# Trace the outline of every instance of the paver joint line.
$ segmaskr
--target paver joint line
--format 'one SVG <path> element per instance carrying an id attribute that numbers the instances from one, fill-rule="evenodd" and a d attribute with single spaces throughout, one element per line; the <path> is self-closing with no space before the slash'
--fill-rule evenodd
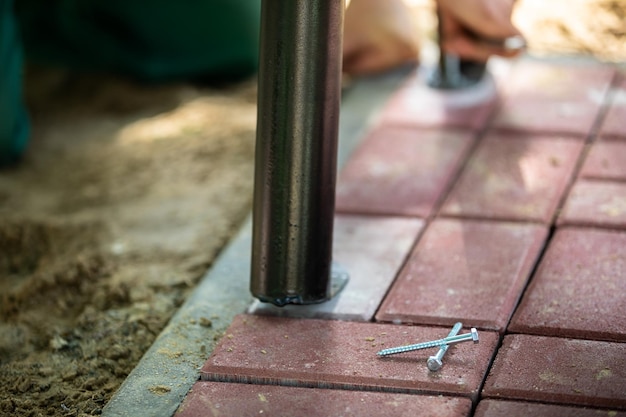
<path id="1" fill-rule="evenodd" d="M 398 229 L 406 227 L 399 218 L 421 217 L 411 230 L 418 238 L 410 244 L 408 236 L 392 255 L 383 252 L 389 270 L 397 270 L 407 247 L 421 248 L 414 266 L 398 279 L 390 279 L 386 292 L 390 296 L 362 313 L 360 286 L 354 309 L 340 314 L 333 308 L 318 317 L 327 319 L 311 326 L 312 321 L 249 316 L 237 319 L 201 370 L 202 385 L 215 399 L 190 392 L 187 403 L 202 410 L 211 401 L 228 398 L 235 410 L 246 408 L 233 392 L 245 391 L 256 408 L 261 390 L 301 393 L 342 397 L 357 393 L 411 394 L 417 399 L 431 395 L 475 403 L 470 414 L 478 416 L 489 407 L 544 409 L 595 407 L 599 410 L 626 409 L 622 360 L 624 334 L 606 314 L 577 316 L 572 303 L 594 276 L 594 296 L 620 294 L 621 282 L 613 272 L 622 269 L 624 235 L 620 204 L 599 200 L 624 181 L 620 154 L 625 130 L 615 122 L 618 114 L 612 90 L 626 81 L 603 68 L 574 70 L 554 73 L 563 77 L 563 86 L 578 87 L 537 93 L 521 100 L 518 92 L 534 91 L 531 81 L 508 87 L 502 103 L 490 102 L 458 112 L 463 118 L 423 120 L 399 126 L 398 120 L 419 107 L 406 109 L 421 87 L 417 76 L 396 94 L 377 129 L 371 134 L 364 148 L 341 178 L 339 211 L 363 212 L 363 220 L 347 214 L 346 241 L 359 241 L 354 233 L 373 218 L 393 217 Z M 508 288 L 500 277 L 511 276 L 516 289 L 498 295 L 503 306 L 484 320 L 478 307 L 471 317 L 464 306 L 459 314 L 450 303 L 423 308 L 397 295 L 419 289 L 418 276 L 429 277 L 444 265 L 458 265 L 458 271 L 472 270 L 477 248 L 489 247 L 486 237 L 498 231 L 500 238 L 489 250 L 498 257 L 485 256 L 485 264 L 513 265 L 507 275 L 498 270 L 483 276 L 488 288 Z M 461 347 L 450 352 L 445 368 L 437 374 L 450 344 L 471 340 L 478 344 L 478 331 L 457 335 L 463 325 L 457 322 L 446 338 L 375 351 L 381 347 L 440 337 L 432 326 L 450 325 L 459 319 L 481 329 L 482 343 L 473 349 Z M 402 146 L 409 150 L 425 145 L 447 165 L 434 176 L 429 169 L 417 170 L 411 164 L 411 152 L 379 153 L 381 149 Z M 407 364 L 425 360 L 425 355 L 414 354 L 383 361 L 375 358 L 429 348 L 440 348 L 436 355 L 427 358 L 428 371 L 418 366 L 407 371 Z M 618 295 L 609 301 L 606 297 L 588 302 L 588 308 L 601 313 L 611 304 L 613 318 L 622 310 Z M 455 122 L 469 126 L 472 134 L 443 136 L 422 129 L 434 123 L 447 133 Z M 383 195 L 369 201 L 370 192 L 386 182 L 410 193 Z M 530 70 L 531 79 L 552 74 L 554 67 L 526 63 L 517 67 Z M 392 324 L 370 323 L 374 311 L 379 321 L 401 322 L 412 338 L 393 334 Z M 359 256 L 363 248 L 337 245 L 360 264 L 371 255 Z M 473 289 L 450 283 L 441 286 L 450 289 L 449 298 Z M 589 83 L 599 100 L 590 101 L 587 95 L 577 96 Z M 587 207 L 603 205 L 604 218 L 587 211 Z M 501 169 L 501 158 L 511 158 L 515 170 Z M 437 187 L 420 187 L 425 178 L 437 180 Z M 370 326 L 390 326 L 391 332 L 375 333 Z M 458 245 L 454 264 L 450 255 L 451 242 Z M 370 266 L 361 274 L 369 286 Z M 590 251 L 604 262 L 588 261 Z M 434 257 L 434 250 L 446 254 L 444 260 Z M 267 348 L 279 339 L 281 348 Z M 349 333 L 354 340 L 334 336 Z M 584 152 L 584 145 L 598 148 Z M 557 298 L 575 288 L 574 294 Z M 400 169 L 397 161 L 409 161 Z M 612 147 L 602 142 L 610 137 Z M 307 346 L 310 339 L 319 345 Z"/>

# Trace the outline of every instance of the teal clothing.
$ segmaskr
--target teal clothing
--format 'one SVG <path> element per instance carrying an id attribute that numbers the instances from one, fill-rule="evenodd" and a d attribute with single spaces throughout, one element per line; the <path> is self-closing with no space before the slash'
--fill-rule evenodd
<path id="1" fill-rule="evenodd" d="M 17 12 L 22 28 L 27 59 L 39 62 L 54 63 L 81 70 L 114 71 L 132 75 L 143 80 L 154 81 L 210 76 L 243 76 L 251 74 L 256 68 L 260 19 L 260 0 L 55 0 L 18 0 Z"/>
<path id="2" fill-rule="evenodd" d="M 21 103 L 20 52 L 15 20 L 19 22 L 26 59 L 35 63 L 51 64 L 81 71 L 115 72 L 131 76 L 143 81 L 156 82 L 186 79 L 235 79 L 251 75 L 256 71 L 258 60 L 258 41 L 260 25 L 260 0 L 152 0 L 148 2 L 136 0 L 18 0 L 13 11 L 12 0 L 0 0 L 1 21 L 0 31 L 0 164 L 7 161 L 8 149 L 15 149 L 17 155 L 23 151 L 27 134 L 26 113 Z"/>
<path id="3" fill-rule="evenodd" d="M 23 152 L 27 143 L 29 128 L 27 113 L 22 100 L 22 57 L 16 21 L 12 12 L 13 0 L 0 0 L 0 166 L 16 161 Z"/>

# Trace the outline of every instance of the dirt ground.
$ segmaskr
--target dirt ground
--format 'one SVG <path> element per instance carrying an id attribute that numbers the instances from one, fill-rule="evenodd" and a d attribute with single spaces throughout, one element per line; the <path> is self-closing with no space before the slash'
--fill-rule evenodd
<path id="1" fill-rule="evenodd" d="M 255 88 L 252 82 L 220 90 L 183 85 L 149 88 L 123 80 L 99 76 L 79 77 L 60 71 L 45 70 L 29 75 L 34 133 L 29 154 L 19 166 L 0 173 L 0 415 L 97 415 L 210 265 L 213 259 L 249 212 L 251 201 L 255 117 Z"/>
<path id="2" fill-rule="evenodd" d="M 33 121 L 33 135 L 29 151 L 20 166 L 0 171 L 0 415 L 39 416 L 74 416 L 97 415 L 207 269 L 250 210 L 252 192 L 256 89 L 253 81 L 219 88 L 188 85 L 144 86 L 125 79 L 101 75 L 75 75 L 59 69 L 30 69 L 27 78 L 27 98 Z M 606 60 L 626 61 L 626 1 L 592 0 L 543 0 L 520 0 L 516 20 L 528 38 L 532 52 L 591 54 Z M 433 33 L 432 6 L 426 1 L 415 1 L 416 19 L 421 37 Z"/>

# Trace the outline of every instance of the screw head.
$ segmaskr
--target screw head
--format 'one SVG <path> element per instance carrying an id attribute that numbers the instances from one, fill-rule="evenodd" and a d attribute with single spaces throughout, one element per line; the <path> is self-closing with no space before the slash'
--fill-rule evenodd
<path id="1" fill-rule="evenodd" d="M 478 333 L 476 328 L 471 328 L 470 333 L 471 331 L 472 339 L 472 340 L 475 344 L 479 342 L 479 338 Z"/>
<path id="2" fill-rule="evenodd" d="M 427 366 L 430 371 L 436 371 L 440 370 L 443 364 L 441 360 L 435 356 L 430 356 L 427 361 Z"/>

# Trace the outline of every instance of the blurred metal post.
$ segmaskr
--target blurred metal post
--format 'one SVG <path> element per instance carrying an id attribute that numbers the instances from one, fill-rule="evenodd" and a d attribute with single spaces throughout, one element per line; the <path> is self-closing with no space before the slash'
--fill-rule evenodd
<path id="1" fill-rule="evenodd" d="M 331 290 L 330 284 L 336 172 L 337 144 L 341 83 L 341 71 L 344 0 L 263 0 L 262 4 L 254 199 L 251 292 L 260 300 L 278 305 L 318 303 L 329 299 Z"/>

